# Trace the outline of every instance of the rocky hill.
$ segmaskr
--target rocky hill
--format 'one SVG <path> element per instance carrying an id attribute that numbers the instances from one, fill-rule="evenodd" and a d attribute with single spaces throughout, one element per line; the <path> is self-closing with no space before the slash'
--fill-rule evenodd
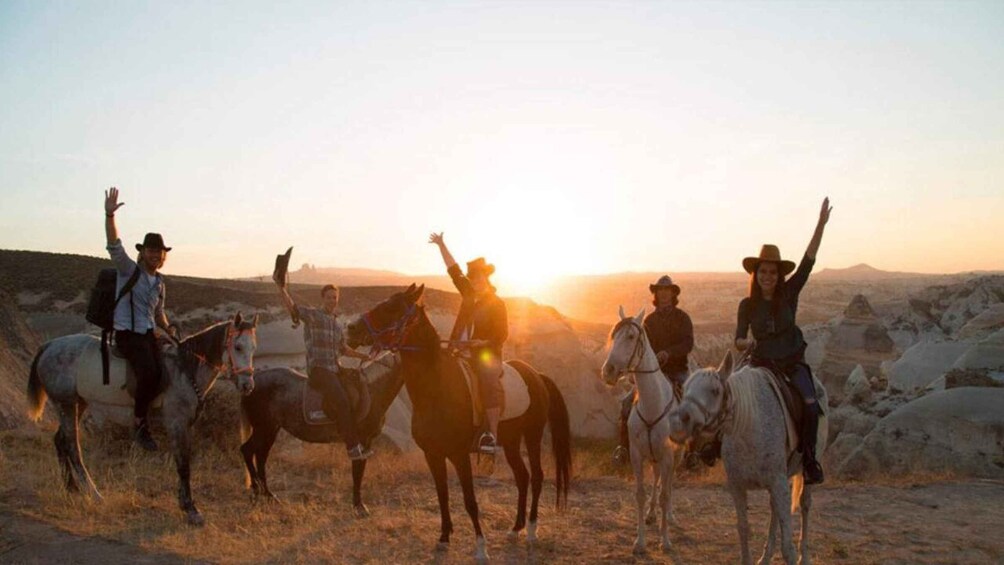
<path id="1" fill-rule="evenodd" d="M 38 337 L 30 328 L 19 310 L 13 297 L 5 292 L 0 291 L 0 430 L 14 428 L 27 421 L 26 414 L 25 393 L 31 361 L 39 345 Z"/>

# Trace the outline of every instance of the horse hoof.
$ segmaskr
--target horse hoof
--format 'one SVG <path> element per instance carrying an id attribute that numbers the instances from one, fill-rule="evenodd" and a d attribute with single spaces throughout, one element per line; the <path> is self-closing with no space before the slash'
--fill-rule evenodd
<path id="1" fill-rule="evenodd" d="M 645 520 L 645 524 L 650 526 L 656 524 L 657 520 L 657 518 L 654 514 L 650 514 L 646 516 Z"/>
<path id="2" fill-rule="evenodd" d="M 189 512 L 187 515 L 187 520 L 189 525 L 197 527 L 202 527 L 205 523 L 205 519 L 200 513 L 196 511 L 197 512 Z"/>
<path id="3" fill-rule="evenodd" d="M 448 551 L 450 547 L 450 543 L 447 541 L 441 541 L 439 542 L 438 542 L 435 549 L 439 552 L 446 552 Z"/>
<path id="4" fill-rule="evenodd" d="M 661 550 L 663 553 L 667 553 L 671 551 L 671 546 L 672 548 L 671 542 L 667 540 L 664 540 L 661 544 Z"/>
<path id="5" fill-rule="evenodd" d="M 516 542 L 518 541 L 520 536 L 520 532 L 517 530 L 512 530 L 508 532 L 507 536 L 507 540 L 510 542 Z"/>
<path id="6" fill-rule="evenodd" d="M 642 543 L 636 542 L 633 549 L 633 553 L 636 555 L 643 555 L 646 553 L 646 549 L 644 543 Z"/>
<path id="7" fill-rule="evenodd" d="M 368 508 L 365 504 L 361 503 L 354 506 L 354 512 L 356 518 L 367 518 L 370 516 L 370 512 Z"/>

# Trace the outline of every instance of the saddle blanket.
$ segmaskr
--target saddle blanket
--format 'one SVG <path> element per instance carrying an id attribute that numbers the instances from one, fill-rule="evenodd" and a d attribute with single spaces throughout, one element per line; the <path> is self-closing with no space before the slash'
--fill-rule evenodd
<path id="1" fill-rule="evenodd" d="M 502 411 L 501 420 L 504 421 L 522 416 L 529 409 L 530 399 L 528 388 L 519 371 L 507 363 L 503 363 L 502 386 L 504 393 L 502 404 Z M 477 425 L 481 424 L 483 410 L 481 403 L 480 387 L 476 372 L 466 360 L 458 359 L 473 400 L 472 404 L 473 410 L 473 422 Z"/>

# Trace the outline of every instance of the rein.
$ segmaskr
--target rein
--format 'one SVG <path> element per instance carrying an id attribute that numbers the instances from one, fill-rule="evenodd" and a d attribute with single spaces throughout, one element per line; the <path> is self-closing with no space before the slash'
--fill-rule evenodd
<path id="1" fill-rule="evenodd" d="M 370 312 L 364 313 L 361 318 L 373 342 L 371 357 L 375 357 L 380 351 L 389 351 L 393 353 L 401 351 L 418 351 L 423 348 L 415 346 L 405 346 L 404 342 L 410 331 L 418 321 L 418 307 L 412 303 L 405 312 L 403 316 L 393 323 L 381 329 L 377 329 L 370 318 Z"/>
<path id="2" fill-rule="evenodd" d="M 661 368 L 657 366 L 654 370 L 643 370 L 633 365 L 640 364 L 644 355 L 645 348 L 648 344 L 648 339 L 643 327 L 631 318 L 624 318 L 615 326 L 612 335 L 616 335 L 624 326 L 634 326 L 639 332 L 639 339 L 635 342 L 635 347 L 627 363 L 623 369 L 618 370 L 617 374 L 618 378 L 626 374 L 648 374 L 661 372 Z"/>
<path id="3" fill-rule="evenodd" d="M 255 328 L 237 330 L 232 324 L 228 324 L 224 347 L 227 358 L 222 362 L 218 364 L 213 363 L 204 355 L 195 351 L 186 351 L 179 348 L 179 352 L 194 358 L 198 361 L 198 367 L 206 366 L 213 370 L 217 375 L 226 369 L 230 369 L 228 377 L 234 379 L 240 375 L 246 373 L 253 376 L 254 372 L 253 359 L 247 367 L 236 367 L 233 349 L 234 341 L 245 332 L 250 332 L 253 338 L 257 332 Z M 198 399 L 197 413 L 201 412 L 207 392 L 200 389 L 197 380 L 197 370 L 186 375 Z"/>

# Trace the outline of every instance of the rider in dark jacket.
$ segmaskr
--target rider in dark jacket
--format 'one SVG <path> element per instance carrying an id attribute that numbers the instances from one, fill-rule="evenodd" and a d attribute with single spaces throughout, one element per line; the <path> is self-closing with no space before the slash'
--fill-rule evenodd
<path id="1" fill-rule="evenodd" d="M 489 280 L 495 269 L 494 265 L 488 264 L 484 258 L 478 258 L 468 263 L 466 276 L 461 270 L 445 244 L 442 233 L 433 233 L 428 241 L 437 245 L 447 267 L 447 271 L 462 297 L 462 304 L 449 341 L 469 351 L 478 377 L 482 403 L 489 429 L 479 440 L 479 452 L 491 454 L 495 452 L 498 425 L 501 415 L 503 392 L 501 381 L 502 371 L 502 348 L 508 336 L 508 321 L 506 305 L 497 295 Z"/>

